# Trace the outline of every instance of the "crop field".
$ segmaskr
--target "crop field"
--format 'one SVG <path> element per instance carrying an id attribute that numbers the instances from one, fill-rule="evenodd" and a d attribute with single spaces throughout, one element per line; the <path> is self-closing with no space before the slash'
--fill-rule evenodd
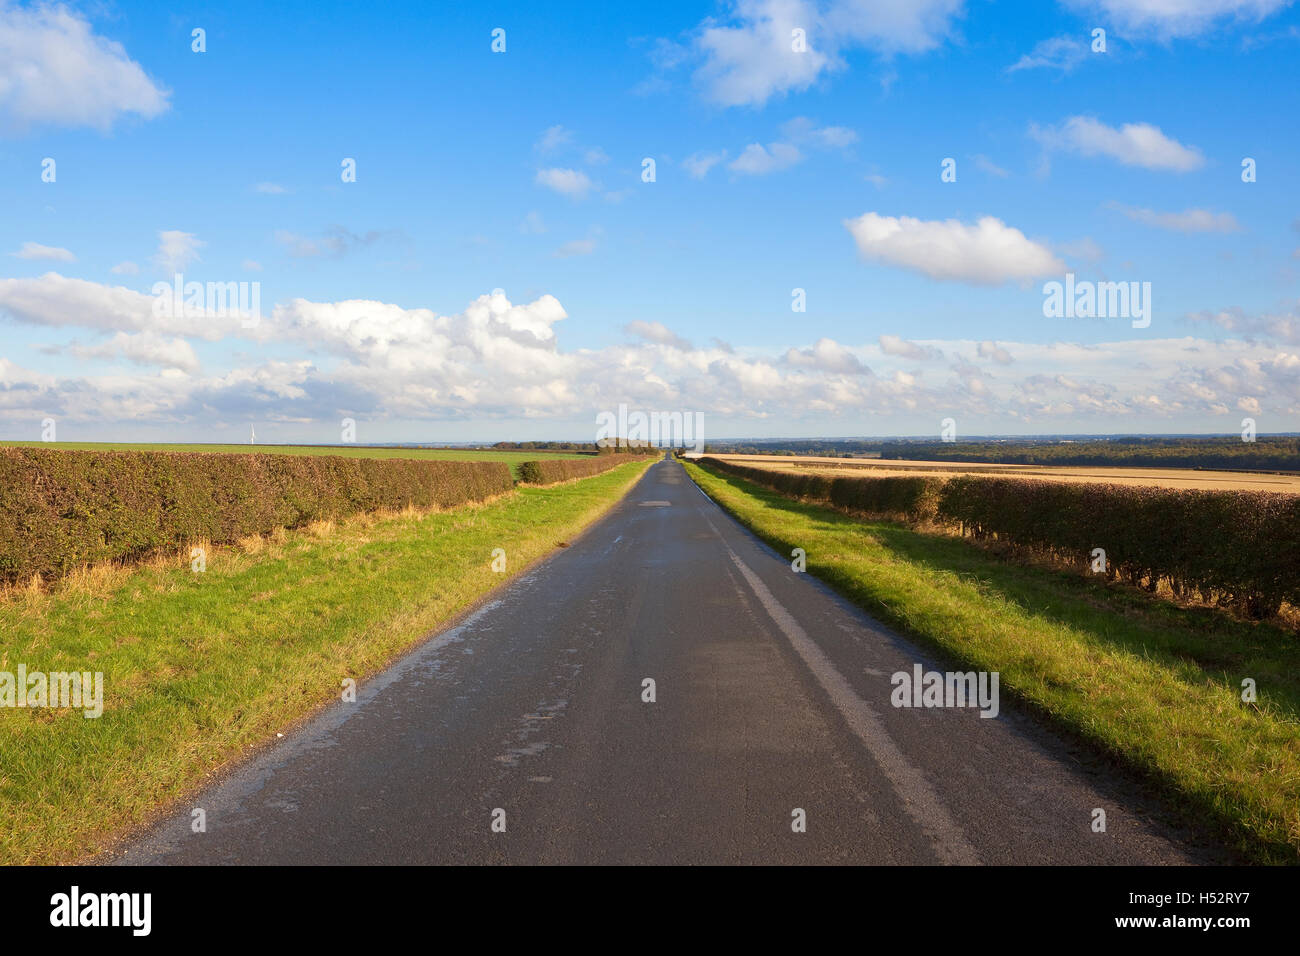
<path id="1" fill-rule="evenodd" d="M 728 455 L 719 454 L 712 457 L 748 466 L 786 472 L 816 469 L 817 473 L 829 476 L 871 476 L 875 477 L 928 475 L 936 477 L 952 477 L 971 474 L 1071 482 L 1097 482 L 1127 485 L 1206 490 L 1239 490 L 1300 494 L 1300 474 L 1125 467 L 1008 465 L 984 463 L 967 465 L 947 462 L 871 459 L 853 459 L 807 456 Z"/>

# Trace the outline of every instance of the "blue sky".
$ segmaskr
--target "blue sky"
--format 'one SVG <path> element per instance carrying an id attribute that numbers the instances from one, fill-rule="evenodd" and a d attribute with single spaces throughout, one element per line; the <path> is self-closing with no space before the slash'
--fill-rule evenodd
<path id="1" fill-rule="evenodd" d="M 711 436 L 932 434 L 951 416 L 962 434 L 1238 432 L 1246 415 L 1264 432 L 1300 429 L 1299 14 L 1287 0 L 1110 0 L 1024 3 L 948 0 L 752 0 L 736 3 L 498 5 L 484 10 L 439 5 L 229 4 L 220 9 L 141 3 L 56 6 L 0 3 L 0 439 L 38 438 L 47 417 L 65 440 L 243 440 L 252 424 L 263 441 L 335 441 L 347 416 L 363 442 L 592 437 L 596 413 L 618 406 L 703 412 Z M 1045 318 L 1043 285 L 1069 273 L 1081 280 L 1150 283 L 1151 324 L 1136 328 L 1128 317 Z M 260 283 L 261 319 L 254 328 L 213 313 L 158 319 L 151 291 L 180 271 L 188 281 Z M 343 159 L 356 160 L 356 182 L 340 181 Z M 192 51 L 192 29 L 205 30 L 206 52 Z M 505 52 L 491 50 L 493 28 L 505 29 Z M 1256 181 L 1242 182 L 1243 158 L 1255 160 Z M 940 180 L 946 158 L 955 159 L 956 181 Z M 803 289 L 807 311 L 792 312 L 793 290 Z M 42 181 L 43 159 L 55 160 L 55 181 Z M 1105 29 L 1105 52 L 1093 52 L 1095 28 Z"/>

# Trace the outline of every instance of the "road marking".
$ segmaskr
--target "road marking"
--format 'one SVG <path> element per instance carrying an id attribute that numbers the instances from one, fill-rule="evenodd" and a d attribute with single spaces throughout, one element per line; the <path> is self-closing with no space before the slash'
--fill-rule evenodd
<path id="1" fill-rule="evenodd" d="M 671 502 L 664 500 L 647 500 L 640 502 L 640 507 L 671 507 Z"/>
<path id="2" fill-rule="evenodd" d="M 724 548 L 763 606 L 830 697 L 832 702 L 884 772 L 903 808 L 928 837 L 935 852 L 942 863 L 953 865 L 978 865 L 980 861 L 975 849 L 920 770 L 911 764 L 898 747 L 871 706 L 858 695 L 825 654 L 774 596 L 762 581 L 722 539 Z"/>

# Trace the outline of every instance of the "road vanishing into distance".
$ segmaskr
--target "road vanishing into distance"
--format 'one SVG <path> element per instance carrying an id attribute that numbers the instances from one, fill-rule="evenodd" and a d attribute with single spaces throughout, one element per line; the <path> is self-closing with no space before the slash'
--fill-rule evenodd
<path id="1" fill-rule="evenodd" d="M 1224 862 L 1205 842 L 1162 825 L 1158 807 L 1114 770 L 1039 726 L 1004 699 L 996 719 L 981 718 L 976 708 L 894 708 L 890 675 L 899 671 L 957 669 L 897 636 L 757 540 L 705 496 L 675 461 L 656 462 L 623 500 L 581 537 L 491 594 L 484 603 L 359 687 L 356 703 L 336 703 L 198 795 L 104 862 L 156 864 L 728 864 L 819 864 L 1166 864 Z M 191 832 L 192 807 L 205 810 L 207 832 Z M 1092 831 L 1096 808 L 1106 810 L 1106 832 Z M 646 678 L 654 680 L 654 703 L 642 700 Z"/>

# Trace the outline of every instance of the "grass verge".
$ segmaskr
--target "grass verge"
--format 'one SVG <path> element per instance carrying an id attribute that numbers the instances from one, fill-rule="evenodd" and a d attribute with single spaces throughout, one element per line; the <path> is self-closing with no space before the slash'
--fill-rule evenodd
<path id="1" fill-rule="evenodd" d="M 145 822 L 158 807 L 181 797 L 284 726 L 339 698 L 342 679 L 371 675 L 486 592 L 583 530 L 617 501 L 652 462 L 629 463 L 584 481 L 547 488 L 521 488 L 490 503 L 447 511 L 363 516 L 244 542 L 242 547 L 210 549 L 204 573 L 192 572 L 189 556 L 124 572 L 89 575 L 51 593 L 15 593 L 0 604 L 0 671 L 102 671 L 105 709 L 99 719 L 85 719 L 81 711 L 2 707 L 0 715 L 0 863 L 63 863 L 85 858 L 109 845 L 114 835 Z M 508 574 L 491 571 L 492 550 L 506 549 Z"/>
<path id="2" fill-rule="evenodd" d="M 1001 688 L 1047 719 L 1154 783 L 1184 819 L 1207 822 L 1248 858 L 1261 862 L 1294 863 L 1300 860 L 1300 644 L 1283 630 L 1267 624 L 1228 620 L 1210 610 L 1171 606 L 1130 591 L 1055 570 L 1007 563 L 963 540 L 921 533 L 894 523 L 858 520 L 825 507 L 793 501 L 753 484 L 686 463 L 689 474 L 711 498 L 781 553 L 804 547 L 809 570 L 882 620 L 938 649 L 965 668 L 1000 671 Z M 1258 701 L 1242 703 L 1242 680 L 1256 682 Z"/>

